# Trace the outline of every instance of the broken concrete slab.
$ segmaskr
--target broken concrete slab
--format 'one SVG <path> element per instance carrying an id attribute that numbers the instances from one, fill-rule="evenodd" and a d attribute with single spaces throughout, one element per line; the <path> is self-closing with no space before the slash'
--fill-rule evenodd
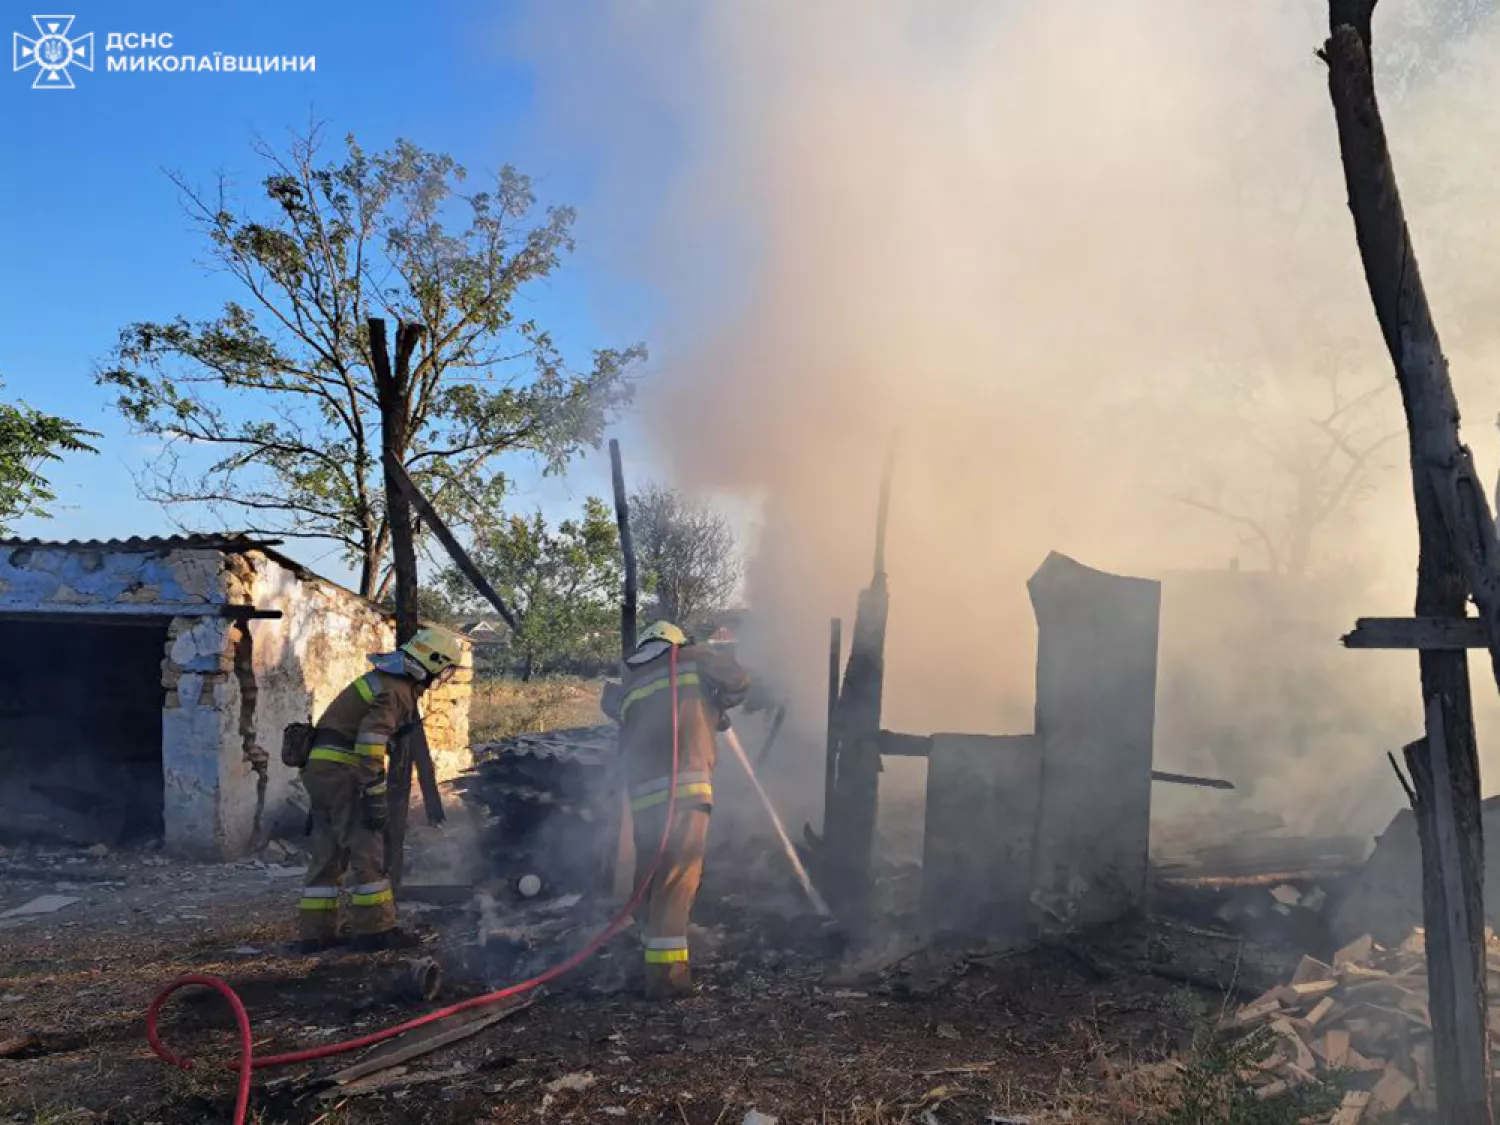
<path id="1" fill-rule="evenodd" d="M 1072 925 L 1086 926 L 1108 922 L 1143 904 L 1146 893 L 1160 598 L 1160 583 L 1096 571 L 1054 551 L 1028 582 L 1038 626 L 1036 733 L 1043 743 L 1040 810 L 1034 866 L 1035 901 L 1047 902 Z"/>

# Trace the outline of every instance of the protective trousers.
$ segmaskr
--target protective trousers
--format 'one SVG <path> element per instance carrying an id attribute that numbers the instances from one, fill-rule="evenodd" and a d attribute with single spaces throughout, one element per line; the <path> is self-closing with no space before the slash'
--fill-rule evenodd
<path id="1" fill-rule="evenodd" d="M 662 998 L 688 995 L 692 992 L 687 930 L 692 907 L 700 886 L 710 814 L 710 805 L 683 802 L 681 792 L 664 854 L 645 897 L 645 989 L 647 997 Z M 662 804 L 632 811 L 638 883 L 648 875 L 660 844 L 666 805 Z"/>
<path id="2" fill-rule="evenodd" d="M 364 805 L 365 787 L 383 783 L 383 761 L 367 757 L 355 762 L 312 760 L 300 775 L 311 802 L 312 824 L 311 858 L 299 905 L 300 936 L 309 940 L 329 940 L 338 936 L 340 889 L 346 872 L 352 879 L 346 888 L 350 930 L 357 935 L 377 934 L 396 928 L 397 918 L 392 890 L 386 869 L 384 831 L 368 825 Z"/>

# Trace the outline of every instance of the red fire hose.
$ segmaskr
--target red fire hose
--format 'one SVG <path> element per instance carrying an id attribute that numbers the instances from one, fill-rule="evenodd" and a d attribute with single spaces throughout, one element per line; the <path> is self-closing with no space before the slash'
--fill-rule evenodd
<path id="1" fill-rule="evenodd" d="M 672 714 L 672 784 L 669 788 L 665 824 L 649 870 L 637 885 L 629 901 L 583 948 L 553 967 L 529 979 L 469 999 L 388 1028 L 353 1039 L 304 1050 L 254 1058 L 248 1010 L 229 984 L 217 976 L 190 973 L 173 979 L 154 996 L 146 1015 L 146 1034 L 153 1052 L 164 1061 L 186 1070 L 194 1068 L 192 1060 L 171 1052 L 160 1039 L 157 1026 L 161 1008 L 174 993 L 187 986 L 204 986 L 218 991 L 227 1001 L 234 1016 L 240 1041 L 237 1091 L 233 1124 L 246 1125 L 252 1071 L 296 1064 L 337 1056 L 384 1042 L 406 1032 L 462 1012 L 484 1007 L 533 990 L 579 967 L 624 928 L 654 877 L 669 842 L 675 807 L 680 748 L 677 669 L 677 647 L 670 649 L 669 673 Z"/>

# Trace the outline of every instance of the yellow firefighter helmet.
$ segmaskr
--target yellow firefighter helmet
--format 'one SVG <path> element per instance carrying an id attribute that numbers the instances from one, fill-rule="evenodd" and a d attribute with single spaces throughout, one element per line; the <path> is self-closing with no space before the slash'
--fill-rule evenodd
<path id="1" fill-rule="evenodd" d="M 434 679 L 455 668 L 461 663 L 463 650 L 458 636 L 448 630 L 432 627 L 421 627 L 411 639 L 401 646 L 401 650 L 411 655 Z"/>
<path id="2" fill-rule="evenodd" d="M 647 626 L 638 637 L 637 649 L 652 641 L 660 641 L 676 647 L 687 645 L 687 637 L 683 630 L 676 625 L 666 621 L 657 621 Z"/>

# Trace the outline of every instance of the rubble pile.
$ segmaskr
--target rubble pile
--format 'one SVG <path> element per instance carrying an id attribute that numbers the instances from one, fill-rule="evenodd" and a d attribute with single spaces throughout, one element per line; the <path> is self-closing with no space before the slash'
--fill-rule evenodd
<path id="1" fill-rule="evenodd" d="M 1420 929 L 1397 948 L 1382 948 L 1367 934 L 1336 952 L 1331 965 L 1305 955 L 1291 979 L 1253 1000 L 1227 1019 L 1231 1028 L 1265 1027 L 1278 1039 L 1276 1050 L 1250 1079 L 1262 1096 L 1269 1097 L 1319 1076 L 1338 1076 L 1348 1091 L 1334 1121 L 1337 1125 L 1353 1125 L 1399 1111 L 1429 1113 L 1435 1110 L 1424 938 Z M 1487 957 L 1491 979 L 1500 974 L 1500 949 L 1489 935 Z M 1500 1009 L 1491 1008 L 1491 1028 L 1500 1027 Z"/>
<path id="2" fill-rule="evenodd" d="M 485 851 L 500 868 L 494 874 L 514 881 L 535 874 L 550 896 L 591 890 L 599 875 L 598 857 L 607 853 L 602 835 L 614 824 L 616 727 L 608 725 L 517 736 L 474 747 L 475 765 L 455 783 L 465 799 L 485 809 Z"/>

